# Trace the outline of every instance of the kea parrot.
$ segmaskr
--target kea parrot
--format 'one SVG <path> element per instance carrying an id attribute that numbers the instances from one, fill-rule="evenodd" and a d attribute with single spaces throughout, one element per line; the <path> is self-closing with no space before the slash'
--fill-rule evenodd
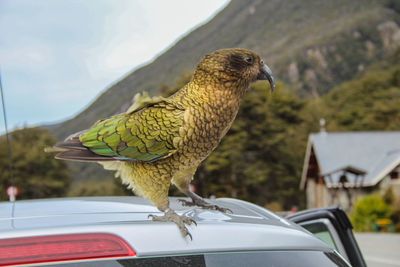
<path id="1" fill-rule="evenodd" d="M 65 141 L 57 143 L 51 150 L 58 153 L 55 159 L 97 162 L 102 163 L 105 169 L 112 170 L 136 193 L 150 200 L 165 215 L 161 216 L 150 215 L 153 221 L 174 222 L 184 236 L 192 237 L 186 226 L 196 222 L 183 215 L 179 215 L 169 207 L 168 193 L 171 182 L 192 201 L 181 200 L 182 205 L 195 206 L 227 213 L 228 209 L 210 204 L 190 190 L 189 186 L 199 165 L 218 145 L 229 129 L 237 114 L 241 100 L 249 85 L 258 80 L 269 80 L 271 91 L 274 87 L 274 80 L 271 70 L 255 52 L 239 48 L 217 50 L 204 56 L 197 65 L 191 80 L 174 94 L 169 97 L 144 97 L 138 94 L 133 105 L 127 112 L 99 120 L 90 128 L 71 135 Z"/>

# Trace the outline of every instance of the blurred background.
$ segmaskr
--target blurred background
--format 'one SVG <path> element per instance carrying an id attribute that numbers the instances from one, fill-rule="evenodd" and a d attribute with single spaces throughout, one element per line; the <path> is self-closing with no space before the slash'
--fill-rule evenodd
<path id="1" fill-rule="evenodd" d="M 349 214 L 356 231 L 400 232 L 400 0 L 374 1 L 370 0 L 348 1 L 239 0 L 201 1 L 65 1 L 27 0 L 13 1 L 1 0 L 0 5 L 0 27 L 2 35 L 0 44 L 1 76 L 10 131 L 11 159 L 13 167 L 13 183 L 18 189 L 17 199 L 72 196 L 131 195 L 112 174 L 96 164 L 62 162 L 43 152 L 43 148 L 75 132 L 90 127 L 97 119 L 125 111 L 137 92 L 146 91 L 153 95 L 169 95 L 188 82 L 197 61 L 205 54 L 220 48 L 241 47 L 257 51 L 272 69 L 278 82 L 274 94 L 269 94 L 266 83 L 256 83 L 246 95 L 236 120 L 218 148 L 200 167 L 192 184 L 197 193 L 206 197 L 234 197 L 250 201 L 275 211 L 295 211 L 301 209 L 339 205 Z M 5 128 L 2 120 L 0 146 L 0 200 L 8 200 L 6 189 L 11 185 Z M 178 193 L 171 187 L 171 195 Z"/>

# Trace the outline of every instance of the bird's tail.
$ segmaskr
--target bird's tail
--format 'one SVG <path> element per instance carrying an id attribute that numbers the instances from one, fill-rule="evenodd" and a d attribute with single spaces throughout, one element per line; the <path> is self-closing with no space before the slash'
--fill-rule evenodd
<path id="1" fill-rule="evenodd" d="M 105 161 L 115 161 L 116 159 L 109 157 L 98 155 L 89 150 L 87 147 L 83 146 L 79 139 L 80 135 L 86 131 L 81 131 L 67 137 L 64 141 L 56 143 L 53 147 L 45 147 L 43 151 L 51 153 L 56 152 L 55 158 L 57 159 L 75 161 L 86 161 L 90 162 Z"/>
<path id="2" fill-rule="evenodd" d="M 66 151 L 66 149 L 58 147 L 53 146 L 53 147 L 48 146 L 44 148 L 44 151 L 47 153 L 55 153 L 62 152 Z"/>

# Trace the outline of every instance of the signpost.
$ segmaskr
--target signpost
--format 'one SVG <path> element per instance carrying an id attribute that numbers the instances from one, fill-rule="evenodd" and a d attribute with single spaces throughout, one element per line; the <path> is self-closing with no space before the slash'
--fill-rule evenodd
<path id="1" fill-rule="evenodd" d="M 15 201 L 16 197 L 18 194 L 18 188 L 15 186 L 9 186 L 6 191 L 10 201 L 13 202 Z"/>

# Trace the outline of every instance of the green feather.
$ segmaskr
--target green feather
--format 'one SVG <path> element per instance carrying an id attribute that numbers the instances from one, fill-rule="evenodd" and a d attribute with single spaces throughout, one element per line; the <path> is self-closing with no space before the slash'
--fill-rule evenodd
<path id="1" fill-rule="evenodd" d="M 126 113 L 114 116 L 104 120 L 99 121 L 95 125 L 80 136 L 80 141 L 93 152 L 100 155 L 113 157 L 123 160 L 129 160 L 152 161 L 174 152 L 176 149 L 172 144 L 172 140 L 179 135 L 179 129 L 183 124 L 183 110 L 174 110 L 172 105 L 166 102 L 160 102 L 159 106 L 156 101 L 144 101 L 145 105 L 155 105 L 147 107 L 141 109 L 141 105 L 137 106 L 129 111 L 134 113 Z"/>
<path id="2" fill-rule="evenodd" d="M 97 154 L 105 156 L 115 156 L 117 155 L 114 151 L 109 148 L 91 148 L 91 151 Z"/>
<path id="3" fill-rule="evenodd" d="M 120 135 L 117 133 L 115 132 L 110 135 L 104 137 L 104 142 L 105 142 L 111 147 L 115 147 L 120 143 L 121 139 Z"/>

